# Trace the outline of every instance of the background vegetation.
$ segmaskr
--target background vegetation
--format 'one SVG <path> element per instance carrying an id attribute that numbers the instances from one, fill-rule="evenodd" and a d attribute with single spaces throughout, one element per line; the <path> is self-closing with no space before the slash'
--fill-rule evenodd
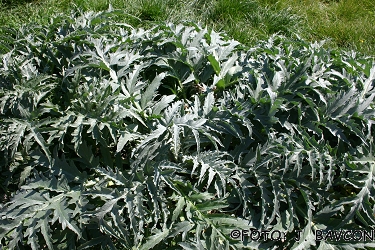
<path id="1" fill-rule="evenodd" d="M 130 15 L 124 17 L 126 22 L 135 26 L 144 26 L 155 21 L 170 21 L 177 22 L 183 20 L 198 22 L 220 31 L 224 31 L 236 40 L 248 45 L 253 45 L 260 39 L 264 39 L 276 32 L 287 36 L 291 36 L 296 33 L 311 41 L 329 39 L 328 46 L 356 50 L 370 55 L 375 55 L 375 2 L 371 0 L 266 0 L 250 0 L 242 1 L 220 0 L 209 1 L 199 0 L 184 1 L 180 0 L 130 0 L 126 1 L 118 0 L 0 0 L 1 11 L 0 16 L 0 26 L 8 25 L 17 26 L 27 22 L 45 23 L 49 21 L 51 16 L 56 13 L 69 13 L 75 6 L 85 10 L 101 11 L 107 9 L 110 3 L 115 8 L 120 8 Z"/>

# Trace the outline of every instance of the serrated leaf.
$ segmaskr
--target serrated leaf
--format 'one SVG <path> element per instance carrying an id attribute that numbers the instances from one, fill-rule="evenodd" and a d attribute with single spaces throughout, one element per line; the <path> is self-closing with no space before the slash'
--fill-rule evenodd
<path id="1" fill-rule="evenodd" d="M 185 206 L 185 199 L 182 197 L 180 197 L 176 205 L 176 207 L 174 211 L 173 210 L 172 221 L 175 221 L 180 215 L 182 211 L 184 206 Z"/>
<path id="2" fill-rule="evenodd" d="M 58 219 L 63 229 L 64 229 L 67 227 L 72 231 L 80 238 L 82 237 L 81 232 L 81 231 L 75 223 L 75 222 L 71 220 L 71 218 L 68 213 L 67 210 L 69 211 L 66 207 L 62 207 L 62 204 L 59 202 L 55 202 L 50 205 L 50 206 L 53 210 L 54 208 L 54 218 Z"/>
<path id="3" fill-rule="evenodd" d="M 212 109 L 214 105 L 215 100 L 214 93 L 210 92 L 211 93 L 208 93 L 205 99 L 205 101 L 203 107 L 203 115 L 208 115 L 208 114 Z"/>
<path id="4" fill-rule="evenodd" d="M 160 101 L 158 101 L 156 105 L 153 108 L 153 114 L 158 115 L 167 107 L 168 107 L 170 103 L 174 100 L 176 96 L 174 95 L 170 95 L 166 96 L 163 96 Z"/>
<path id="5" fill-rule="evenodd" d="M 188 221 L 183 221 L 176 224 L 174 224 L 172 229 L 170 229 L 169 237 L 174 237 L 179 234 L 181 233 L 186 234 L 193 228 L 193 224 L 192 224 Z"/>
<path id="6" fill-rule="evenodd" d="M 139 247 L 140 250 L 146 250 L 151 249 L 154 247 L 168 236 L 170 230 L 166 229 L 163 229 L 165 230 L 159 232 L 148 238 L 146 242 L 140 246 Z"/>
<path id="7" fill-rule="evenodd" d="M 161 81 L 165 78 L 166 74 L 165 73 L 161 73 L 155 77 L 151 83 L 146 89 L 141 98 L 141 105 L 142 109 L 145 109 L 146 106 L 150 104 L 148 103 L 155 97 L 155 93 L 159 87 L 162 83 Z"/>
<path id="8" fill-rule="evenodd" d="M 118 140 L 116 152 L 121 152 L 124 147 L 129 141 L 133 141 L 133 140 L 141 138 L 138 134 L 134 133 L 130 133 L 126 131 L 121 131 L 120 134 L 120 136 Z"/>

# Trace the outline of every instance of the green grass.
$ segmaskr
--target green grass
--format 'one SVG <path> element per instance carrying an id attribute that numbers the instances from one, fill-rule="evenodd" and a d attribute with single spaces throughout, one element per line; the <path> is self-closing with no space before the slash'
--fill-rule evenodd
<path id="1" fill-rule="evenodd" d="M 315 40 L 330 39 L 330 45 L 347 49 L 351 49 L 374 55 L 375 53 L 375 1 L 371 0 L 302 0 L 281 0 L 279 4 L 283 7 L 293 6 L 293 10 L 301 16 L 305 18 L 307 26 L 303 30 L 304 36 L 310 40 Z"/>
<path id="2" fill-rule="evenodd" d="M 201 0 L 193 0 L 189 1 L 175 0 L 74 0 L 0 0 L 0 26 L 17 26 L 28 22 L 47 23 L 52 15 L 70 12 L 73 8 L 77 7 L 86 11 L 90 10 L 99 11 L 107 9 L 110 3 L 115 9 L 122 9 L 128 14 L 120 18 L 136 27 L 150 27 L 154 22 L 167 21 L 177 22 L 186 21 L 198 22 L 218 31 L 223 31 L 235 39 L 247 45 L 253 45 L 262 39 L 266 39 L 275 32 L 290 37 L 297 34 L 310 41 L 321 40 L 328 40 L 327 45 L 349 50 L 353 49 L 363 53 L 371 55 L 375 55 L 375 2 L 371 0 L 249 0 L 242 1 L 222 0 L 205 1 Z"/>

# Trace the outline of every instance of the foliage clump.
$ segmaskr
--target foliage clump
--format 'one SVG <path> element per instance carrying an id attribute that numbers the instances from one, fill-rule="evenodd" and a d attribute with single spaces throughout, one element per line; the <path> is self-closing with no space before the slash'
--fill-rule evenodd
<path id="1" fill-rule="evenodd" d="M 137 249 L 211 249 L 277 248 L 298 249 L 350 246 L 356 248 L 373 246 L 373 242 L 315 241 L 315 230 L 373 230 L 375 223 L 373 135 L 375 65 L 371 60 L 357 57 L 355 53 L 327 51 L 318 43 L 310 44 L 297 39 L 292 42 L 276 35 L 249 50 L 211 30 L 192 24 L 187 25 L 161 24 L 149 30 L 136 30 L 128 25 L 111 21 L 116 15 L 114 11 L 54 18 L 50 26 L 27 26 L 19 31 L 8 30 L 8 38 L 1 43 L 0 92 L 0 181 L 3 193 L 0 214 L 0 241 L 5 248 L 60 249 L 88 248 Z M 285 237 L 277 241 L 265 240 L 234 239 L 231 230 L 248 230 L 252 229 L 284 232 Z M 296 232 L 301 232 L 299 241 L 295 240 Z"/>

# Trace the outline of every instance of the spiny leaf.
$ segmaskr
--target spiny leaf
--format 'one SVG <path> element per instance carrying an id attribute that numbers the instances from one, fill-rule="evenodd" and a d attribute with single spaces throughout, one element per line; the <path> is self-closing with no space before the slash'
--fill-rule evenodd
<path id="1" fill-rule="evenodd" d="M 153 234 L 153 236 L 149 237 L 145 243 L 140 246 L 139 245 L 139 249 L 144 250 L 151 249 L 168 236 L 170 230 L 166 229 L 162 229 L 164 230 L 158 232 L 158 233 Z"/>
<path id="2" fill-rule="evenodd" d="M 156 90 L 158 89 L 162 82 L 161 81 L 165 78 L 166 74 L 164 73 L 160 73 L 162 74 L 157 75 L 151 83 L 146 89 L 141 98 L 141 105 L 142 109 L 145 109 L 146 105 L 149 105 L 149 103 L 153 98 L 155 95 Z"/>

